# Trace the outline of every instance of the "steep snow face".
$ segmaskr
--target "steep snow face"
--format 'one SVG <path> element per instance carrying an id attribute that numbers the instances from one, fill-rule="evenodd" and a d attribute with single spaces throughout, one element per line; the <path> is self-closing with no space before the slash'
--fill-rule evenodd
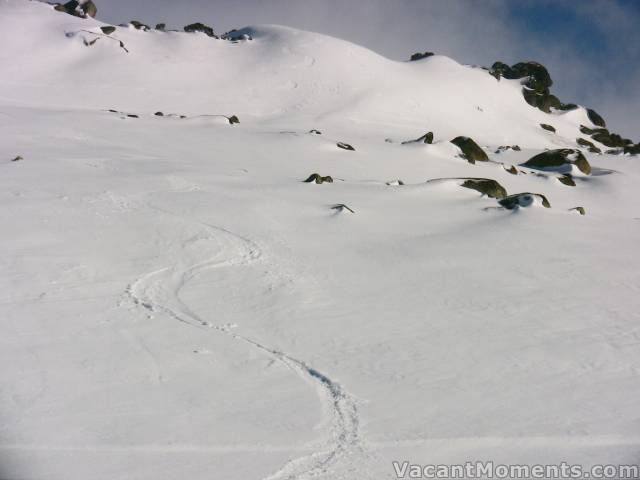
<path id="1" fill-rule="evenodd" d="M 101 23 L 60 14 L 40 2 L 0 0 L 0 219 L 3 227 L 0 273 L 0 479 L 86 479 L 373 480 L 397 478 L 392 463 L 462 463 L 479 459 L 501 463 L 636 464 L 640 451 L 639 254 L 639 157 L 584 153 L 590 175 L 561 162 L 558 172 L 521 166 L 545 148 L 576 148 L 577 125 L 590 125 L 583 109 L 550 116 L 525 104 L 517 81 L 496 80 L 484 71 L 438 56 L 412 63 L 392 62 L 358 46 L 316 34 L 272 26 L 250 27 L 252 41 L 233 43 L 198 34 L 147 32 L 122 27 L 88 47 Z M 472 165 L 449 140 L 459 135 L 472 137 L 489 157 Z M 320 184 L 302 182 L 314 173 L 334 180 Z M 434 143 L 406 142 L 432 130 Z M 539 127 L 540 122 L 554 125 L 556 135 Z M 504 209 L 494 197 L 508 193 Z M 234 114 L 241 120 L 232 126 L 226 117 Z"/>
<path id="2" fill-rule="evenodd" d="M 144 112 L 167 110 L 186 114 L 235 113 L 248 120 L 294 123 L 311 119 L 320 127 L 329 122 L 348 128 L 392 134 L 432 130 L 442 139 L 468 134 L 484 144 L 499 145 L 516 140 L 524 146 L 538 147 L 551 146 L 575 140 L 579 123 L 591 125 L 582 109 L 579 115 L 546 115 L 525 103 L 519 81 L 497 80 L 482 69 L 461 65 L 447 57 L 435 56 L 416 62 L 394 62 L 366 49 L 335 38 L 278 26 L 258 26 L 245 29 L 255 40 L 236 43 L 213 39 L 203 34 L 149 31 L 118 27 L 110 36 L 98 37 L 100 22 L 52 12 L 49 5 L 21 0 L 6 0 L 1 4 L 0 41 L 12 48 L 3 48 L 0 59 L 7 70 L 1 81 L 3 97 L 29 106 L 74 109 L 126 108 Z M 537 127 L 542 122 L 552 122 L 561 135 L 552 139 Z M 128 55 L 119 45 L 120 40 L 127 47 Z M 85 43 L 98 39 L 90 48 Z"/>

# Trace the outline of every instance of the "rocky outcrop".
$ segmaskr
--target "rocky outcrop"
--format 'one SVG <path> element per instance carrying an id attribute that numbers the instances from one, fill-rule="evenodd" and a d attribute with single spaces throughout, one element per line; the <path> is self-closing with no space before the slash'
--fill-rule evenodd
<path id="1" fill-rule="evenodd" d="M 97 8 L 95 4 L 92 0 L 81 2 L 74 0 L 72 0 L 64 4 L 60 4 L 58 3 L 54 4 L 54 9 L 58 11 L 82 18 L 92 17 L 93 19 L 97 13 Z"/>
<path id="2" fill-rule="evenodd" d="M 507 166 L 503 164 L 503 166 L 504 170 L 513 175 L 518 175 L 518 171 L 517 168 L 513 165 L 507 168 Z"/>
<path id="3" fill-rule="evenodd" d="M 101 30 L 105 35 L 109 35 L 117 30 L 115 26 L 103 26 L 99 28 L 101 29 Z"/>
<path id="4" fill-rule="evenodd" d="M 529 207 L 535 203 L 536 199 L 540 201 L 543 207 L 547 208 L 551 208 L 551 204 L 544 195 L 534 193 L 526 192 L 507 196 L 504 198 L 497 201 L 503 207 L 509 210 L 513 210 L 522 207 Z"/>
<path id="5" fill-rule="evenodd" d="M 564 175 L 561 175 L 558 179 L 559 182 L 567 186 L 575 187 L 576 185 L 575 181 L 574 181 L 572 176 L 568 174 Z"/>
<path id="6" fill-rule="evenodd" d="M 311 129 L 308 133 L 312 134 L 321 135 L 322 133 L 322 132 L 316 129 Z"/>
<path id="7" fill-rule="evenodd" d="M 511 145 L 513 146 L 508 145 L 506 146 L 499 146 L 495 153 L 498 154 L 504 151 L 510 150 L 517 151 L 521 151 L 521 147 L 517 145 Z"/>
<path id="8" fill-rule="evenodd" d="M 462 152 L 462 157 L 466 159 L 470 163 L 475 164 L 476 161 L 488 161 L 489 159 L 486 153 L 482 149 L 474 140 L 469 137 L 459 136 L 449 141 L 458 147 Z"/>
<path id="9" fill-rule="evenodd" d="M 188 25 L 184 27 L 184 31 L 188 33 L 193 33 L 198 32 L 203 33 L 210 37 L 215 38 L 219 38 L 214 32 L 212 28 L 200 22 Z"/>
<path id="10" fill-rule="evenodd" d="M 632 140 L 624 138 L 619 135 L 614 133 L 610 133 L 608 129 L 604 128 L 598 128 L 592 129 L 581 124 L 580 130 L 583 134 L 590 135 L 592 139 L 608 147 L 615 148 L 622 148 L 633 144 Z"/>
<path id="11" fill-rule="evenodd" d="M 468 178 L 459 180 L 463 180 L 462 187 L 475 190 L 491 198 L 501 199 L 507 197 L 507 192 L 505 188 L 495 180 L 484 178 Z"/>
<path id="12" fill-rule="evenodd" d="M 232 115 L 226 118 L 231 125 L 235 124 L 239 124 L 240 122 L 239 118 L 235 115 Z"/>
<path id="13" fill-rule="evenodd" d="M 327 183 L 333 183 L 333 178 L 330 176 L 322 176 L 317 173 L 313 173 L 303 182 L 308 183 L 314 183 L 318 184 Z"/>
<path id="14" fill-rule="evenodd" d="M 553 133 L 557 132 L 556 131 L 555 127 L 552 126 L 548 124 L 540 124 L 540 127 L 545 130 L 549 131 Z"/>
<path id="15" fill-rule="evenodd" d="M 574 104 L 564 104 L 554 95 L 550 93 L 550 87 L 554 84 L 546 68 L 541 63 L 531 62 L 521 62 L 514 65 L 510 66 L 502 62 L 495 62 L 488 72 L 498 80 L 502 77 L 508 79 L 522 79 L 523 88 L 522 92 L 525 99 L 528 103 L 546 113 L 550 113 L 552 108 L 560 110 L 570 110 L 578 107 Z"/>
<path id="16" fill-rule="evenodd" d="M 149 31 L 150 29 L 151 28 L 147 25 L 139 21 L 135 20 L 131 20 L 129 23 L 134 26 L 135 29 L 145 31 Z"/>
<path id="17" fill-rule="evenodd" d="M 593 124 L 600 127 L 606 127 L 606 125 L 605 121 L 597 112 L 592 109 L 587 109 L 587 113 L 588 117 Z"/>
<path id="18" fill-rule="evenodd" d="M 625 154 L 635 155 L 639 155 L 640 153 L 640 143 L 637 143 L 639 144 L 625 146 L 623 150 Z"/>
<path id="19" fill-rule="evenodd" d="M 254 39 L 249 33 L 234 29 L 230 31 L 223 34 L 221 38 L 235 43 L 241 41 L 249 41 Z"/>
<path id="20" fill-rule="evenodd" d="M 159 23 L 155 25 L 155 30 L 161 31 L 165 31 L 166 27 L 166 24 L 164 23 Z"/>
<path id="21" fill-rule="evenodd" d="M 421 52 L 415 53 L 410 57 L 410 61 L 416 61 L 433 56 L 435 54 L 432 52 L 426 51 L 428 52 Z"/>
<path id="22" fill-rule="evenodd" d="M 586 210 L 581 206 L 577 206 L 579 207 L 575 207 L 568 210 L 571 211 L 577 211 L 580 215 L 584 215 L 586 214 Z"/>
<path id="23" fill-rule="evenodd" d="M 587 148 L 589 152 L 601 154 L 603 152 L 591 142 L 583 138 L 577 138 L 576 141 L 577 144 L 582 147 Z"/>
<path id="24" fill-rule="evenodd" d="M 542 170 L 553 170 L 563 172 L 569 172 L 574 164 L 582 173 L 589 175 L 591 172 L 591 166 L 581 152 L 576 149 L 558 149 L 539 153 L 520 166 Z"/>
<path id="25" fill-rule="evenodd" d="M 414 140 L 410 140 L 401 142 L 402 144 L 421 143 L 428 144 L 432 144 L 434 139 L 434 135 L 433 132 L 427 132 L 427 133 L 420 137 Z"/>
<path id="26" fill-rule="evenodd" d="M 337 142 L 337 147 L 338 147 L 345 150 L 351 151 L 355 151 L 355 148 L 349 144 L 342 142 Z"/>

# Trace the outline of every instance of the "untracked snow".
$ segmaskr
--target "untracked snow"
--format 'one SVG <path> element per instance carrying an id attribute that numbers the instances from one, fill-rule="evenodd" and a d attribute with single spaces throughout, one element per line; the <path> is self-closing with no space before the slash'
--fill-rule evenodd
<path id="1" fill-rule="evenodd" d="M 485 71 L 438 55 L 416 62 L 395 62 L 342 40 L 279 26 L 248 27 L 253 40 L 234 43 L 201 35 L 120 27 L 108 37 L 96 36 L 102 23 L 55 12 L 48 4 L 23 0 L 0 0 L 0 217 L 3 233 L 0 254 L 0 479 L 247 479 L 396 479 L 392 461 L 422 464 L 491 460 L 500 463 L 637 463 L 640 456 L 640 229 L 638 156 L 584 154 L 593 168 L 591 175 L 574 175 L 575 188 L 560 183 L 560 174 L 517 167 L 518 176 L 507 171 L 546 149 L 575 148 L 581 125 L 593 127 L 584 109 L 546 114 L 525 103 L 519 80 L 497 80 Z M 494 199 L 460 186 L 464 178 L 494 178 L 511 194 L 530 192 L 545 195 L 552 207 L 546 209 L 535 196 L 531 205 L 507 211 Z M 490 162 L 468 163 L 449 139 L 469 135 L 489 154 Z M 429 132 L 436 134 L 434 144 L 403 143 Z M 303 183 L 313 173 L 332 177 L 333 183 Z M 519 145 L 521 150 L 495 153 L 500 145 Z M 555 135 L 539 127 L 541 122 L 554 125 Z M 354 146 L 354 152 L 337 147 L 338 141 Z"/>

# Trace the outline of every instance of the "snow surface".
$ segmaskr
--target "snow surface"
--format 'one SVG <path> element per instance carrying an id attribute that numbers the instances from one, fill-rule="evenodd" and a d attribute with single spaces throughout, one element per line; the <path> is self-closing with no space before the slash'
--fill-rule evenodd
<path id="1" fill-rule="evenodd" d="M 545 148 L 574 148 L 580 125 L 591 125 L 583 109 L 548 116 L 524 103 L 518 81 L 496 80 L 486 72 L 438 55 L 418 62 L 394 62 L 346 41 L 278 26 L 250 26 L 252 41 L 232 43 L 197 34 L 145 32 L 125 27 L 87 47 L 101 23 L 58 13 L 45 3 L 1 0 L 0 7 L 0 212 L 2 226 L 0 319 L 0 479 L 392 479 L 392 460 L 428 463 L 482 459 L 513 463 L 633 463 L 640 459 L 640 268 L 639 158 L 584 153 L 595 170 L 591 176 L 575 176 L 577 187 L 561 185 L 555 173 L 510 175 L 503 166 L 518 165 Z M 544 193 L 553 208 L 537 205 L 509 212 L 457 181 L 426 182 L 450 177 L 485 177 L 497 180 L 511 193 Z M 468 164 L 448 140 L 458 135 L 471 136 L 488 151 L 492 162 Z M 313 172 L 334 177 L 331 185 L 301 183 Z M 400 144 L 434 130 L 435 144 Z M 493 153 L 499 145 L 516 145 L 523 150 Z M 230 126 L 222 116 L 236 114 L 242 123 Z M 355 146 L 356 152 L 336 148 L 338 140 Z M 552 123 L 558 134 L 540 129 L 539 123 Z M 188 117 L 153 116 L 156 110 Z M 568 209 L 583 205 L 585 217 Z"/>

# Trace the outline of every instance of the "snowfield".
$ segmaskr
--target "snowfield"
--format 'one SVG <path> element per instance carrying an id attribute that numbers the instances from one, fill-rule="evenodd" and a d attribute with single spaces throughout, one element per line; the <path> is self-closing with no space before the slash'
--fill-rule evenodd
<path id="1" fill-rule="evenodd" d="M 575 148 L 581 125 L 593 127 L 584 108 L 546 114 L 524 102 L 519 80 L 496 79 L 483 70 L 438 55 L 416 62 L 395 62 L 342 40 L 279 26 L 247 27 L 253 39 L 235 43 L 194 34 L 119 27 L 110 37 L 96 35 L 104 24 L 56 12 L 47 4 L 22 0 L 0 0 L 0 217 L 3 227 L 0 255 L 0 479 L 223 479 L 227 480 L 394 479 L 393 460 L 423 464 L 491 460 L 501 463 L 629 464 L 640 461 L 640 199 L 640 157 L 583 152 L 593 171 L 587 176 L 571 166 L 575 188 L 559 182 L 560 173 L 517 167 L 517 176 L 507 171 L 546 149 Z M 504 210 L 495 199 L 460 185 L 467 177 L 495 179 L 511 194 L 530 192 L 544 195 L 551 204 Z M 468 163 L 450 139 L 471 136 L 489 156 L 490 162 Z M 429 131 L 435 134 L 434 144 L 404 143 Z M 313 173 L 332 176 L 333 183 L 303 183 Z M 495 153 L 500 145 L 517 145 L 522 149 Z M 336 147 L 338 141 L 354 146 L 354 152 Z M 556 134 L 540 128 L 540 122 L 555 126 Z"/>

